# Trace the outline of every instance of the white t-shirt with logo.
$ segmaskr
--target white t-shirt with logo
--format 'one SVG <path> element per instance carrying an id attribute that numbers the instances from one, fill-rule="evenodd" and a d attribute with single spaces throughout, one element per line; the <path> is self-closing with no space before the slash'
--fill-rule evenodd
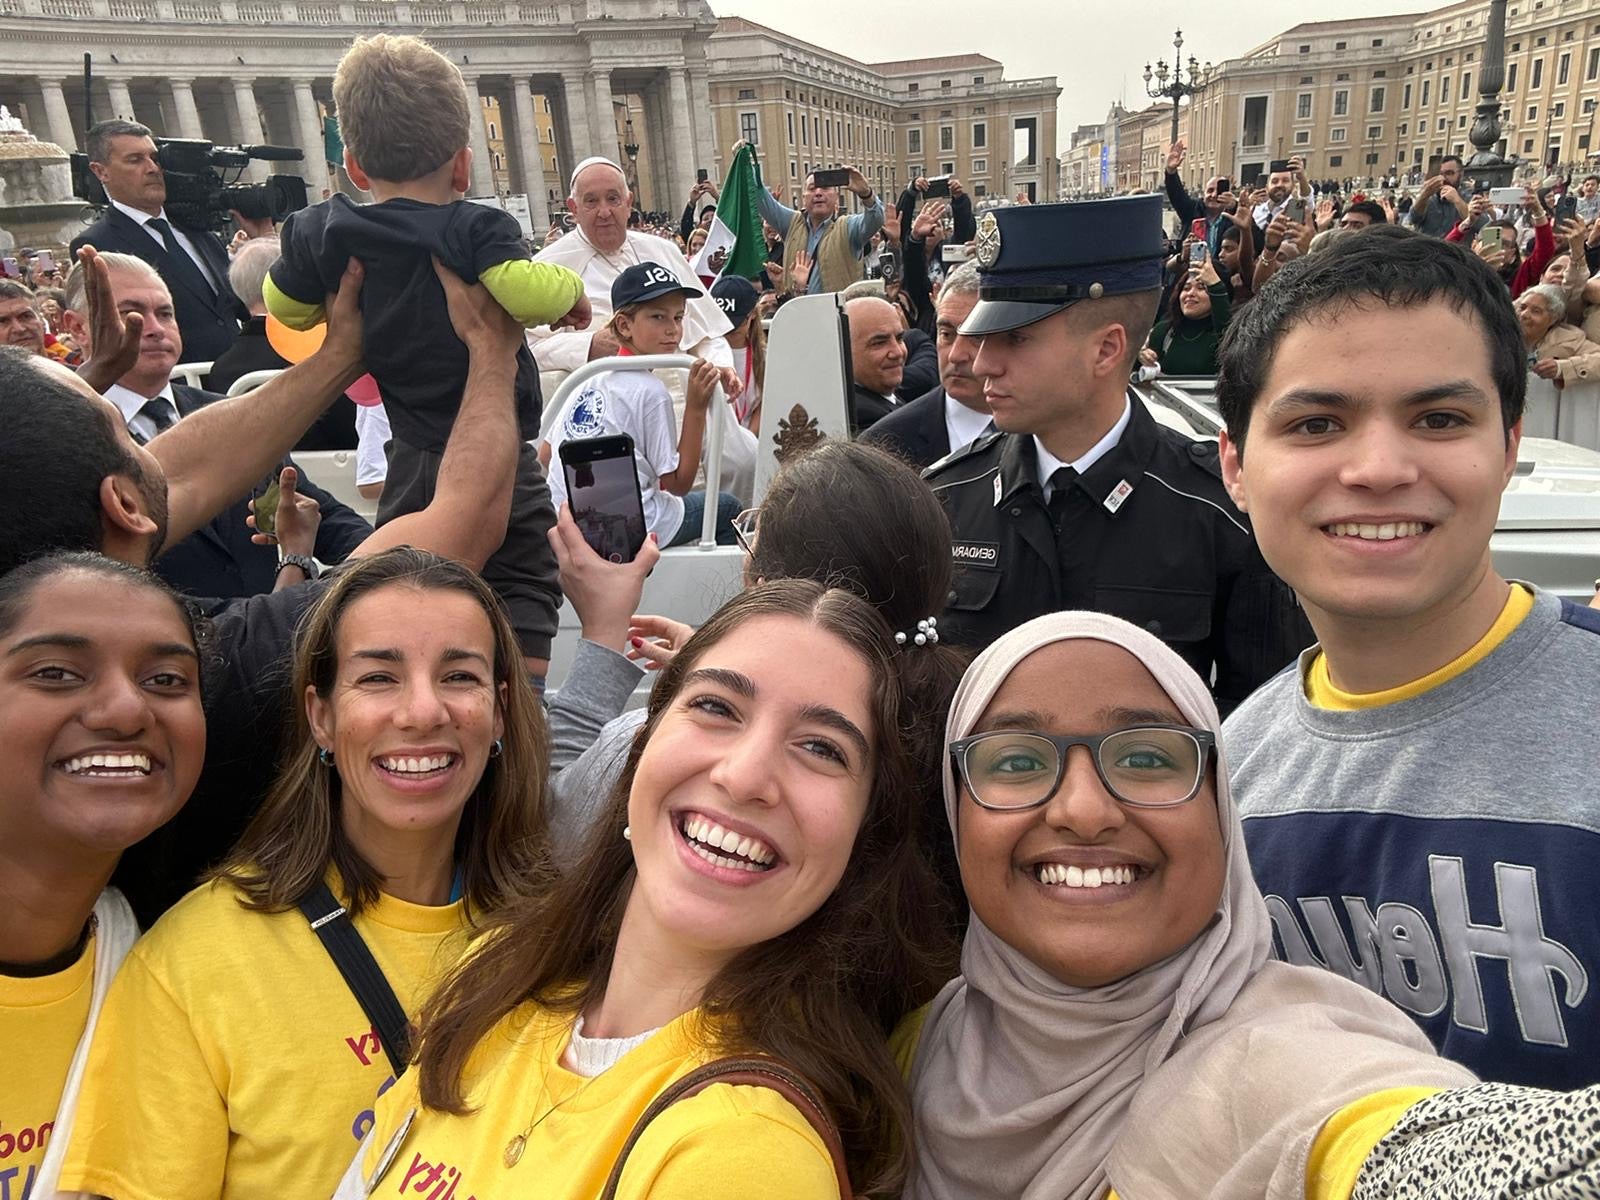
<path id="1" fill-rule="evenodd" d="M 666 546 L 681 526 L 684 510 L 683 498 L 660 489 L 660 477 L 678 469 L 678 437 L 671 396 L 665 384 L 646 371 L 613 371 L 594 376 L 568 399 L 546 438 L 551 448 L 549 484 L 553 502 L 557 508 L 568 500 L 565 472 L 561 465 L 560 448 L 564 440 L 628 434 L 634 441 L 636 471 L 647 529 L 656 534 L 660 544 Z"/>

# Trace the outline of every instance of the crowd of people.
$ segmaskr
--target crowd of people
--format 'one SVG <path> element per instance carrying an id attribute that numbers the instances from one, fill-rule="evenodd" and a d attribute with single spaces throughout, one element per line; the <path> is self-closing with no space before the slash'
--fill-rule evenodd
<path id="1" fill-rule="evenodd" d="M 1257 193 L 1215 178 L 1191 198 L 1173 146 L 1167 195 L 975 209 L 958 180 L 915 180 L 892 204 L 849 169 L 853 208 L 813 175 L 793 208 L 762 190 L 768 262 L 754 279 L 698 275 L 690 241 L 720 196 L 698 181 L 678 228 L 638 217 L 623 169 L 603 158 L 576 165 L 563 226 L 535 254 L 506 213 L 466 202 L 471 108 L 459 70 L 415 37 L 358 40 L 334 78 L 349 174 L 372 202 L 336 196 L 233 243 L 170 221 L 150 131 L 121 120 L 95 126 L 86 151 L 113 205 L 85 234 L 49 318 L 32 290 L 0 286 L 0 835 L 0 1187 L 27 1197 L 450 1196 L 1068 1198 L 1600 1197 L 1599 811 L 1589 692 L 1600 670 L 1600 612 L 1498 573 L 1489 542 L 1516 462 L 1529 375 L 1573 381 L 1600 371 L 1597 217 L 1535 188 L 1506 216 L 1446 168 L 1402 220 L 1381 200 L 1316 200 L 1293 159 Z M 850 337 L 849 434 L 787 457 L 758 499 L 753 491 L 767 375 L 761 306 L 835 293 Z M 647 575 L 708 513 L 743 558 L 743 589 L 697 630 L 639 610 Z M 647 526 L 633 554 L 597 553 L 574 512 L 563 448 L 625 437 Z M 1201 442 L 1159 420 L 1129 382 L 1150 370 L 1213 375 L 1226 432 Z M 305 478 L 290 452 L 354 432 L 379 519 L 369 524 Z M 560 689 L 544 688 L 562 598 L 583 626 Z M 547 414 L 540 377 L 603 359 L 606 368 Z M 180 361 L 211 361 L 211 387 L 278 369 L 235 397 L 171 382 Z M 724 496 L 696 487 L 713 421 L 722 426 Z M 315 350 L 272 366 L 276 328 L 317 333 Z M 695 365 L 664 378 L 615 361 L 670 351 Z"/>

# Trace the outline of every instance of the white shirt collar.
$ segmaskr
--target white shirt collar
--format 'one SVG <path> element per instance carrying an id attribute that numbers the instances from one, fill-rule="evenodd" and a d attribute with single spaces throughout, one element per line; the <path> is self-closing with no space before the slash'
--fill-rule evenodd
<path id="1" fill-rule="evenodd" d="M 944 392 L 944 417 L 951 452 L 962 448 L 974 441 L 988 429 L 992 418 L 989 414 L 973 410 Z"/>
<path id="2" fill-rule="evenodd" d="M 153 219 L 152 215 L 138 209 L 129 206 L 111 197 L 107 196 L 113 207 L 143 227 L 147 222 Z M 156 215 L 163 219 L 167 219 L 164 208 Z"/>
<path id="3" fill-rule="evenodd" d="M 1125 396 L 1124 409 L 1119 419 L 1105 435 L 1078 459 L 1070 463 L 1062 461 L 1049 452 L 1038 439 L 1034 439 L 1037 458 L 1038 479 L 1047 499 L 1052 495 L 1050 480 L 1055 471 L 1064 466 L 1069 466 L 1082 475 L 1118 444 L 1131 418 L 1131 400 Z"/>
<path id="4" fill-rule="evenodd" d="M 112 385 L 103 392 L 105 398 L 116 404 L 123 416 L 126 424 L 131 424 L 145 404 L 156 398 L 144 396 L 118 383 Z M 174 417 L 178 415 L 177 407 L 170 380 L 157 395 L 172 404 Z"/>

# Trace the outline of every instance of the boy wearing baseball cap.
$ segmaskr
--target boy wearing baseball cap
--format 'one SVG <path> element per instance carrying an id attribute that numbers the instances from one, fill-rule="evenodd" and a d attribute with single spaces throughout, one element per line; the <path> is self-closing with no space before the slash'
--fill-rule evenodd
<path id="1" fill-rule="evenodd" d="M 702 455 L 706 419 L 720 368 L 699 358 L 689 374 L 682 430 L 676 429 L 671 395 L 665 385 L 648 371 L 613 371 L 595 376 L 566 401 L 539 453 L 549 469 L 552 497 L 558 508 L 568 500 L 565 476 L 559 464 L 559 450 L 564 441 L 625 434 L 632 439 L 646 527 L 663 547 L 693 542 L 701 528 L 706 498 L 704 491 L 691 491 Z M 672 271 L 652 261 L 626 268 L 612 286 L 613 315 L 609 324 L 623 355 L 679 354 L 687 299 L 705 294 L 683 283 Z M 734 544 L 732 523 L 740 505 L 733 495 L 724 491 L 717 496 L 716 540 L 720 544 Z"/>

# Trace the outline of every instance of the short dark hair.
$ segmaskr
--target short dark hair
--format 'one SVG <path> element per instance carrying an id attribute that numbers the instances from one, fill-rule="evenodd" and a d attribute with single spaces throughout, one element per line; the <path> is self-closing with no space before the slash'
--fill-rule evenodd
<path id="1" fill-rule="evenodd" d="M 1344 214 L 1355 213 L 1360 213 L 1368 216 L 1373 224 L 1387 224 L 1388 220 L 1386 212 L 1381 205 L 1374 201 L 1368 200 L 1363 200 L 1349 204 L 1344 210 Z"/>
<path id="2" fill-rule="evenodd" d="M 48 551 L 100 550 L 103 536 L 100 484 L 108 476 L 121 474 L 137 479 L 143 473 L 111 425 L 109 412 L 69 385 L 53 377 L 37 356 L 15 347 L 0 347 L 0 427 L 7 431 L 0 443 L 0 574 Z"/>
<path id="3" fill-rule="evenodd" d="M 1439 299 L 1478 322 L 1488 336 L 1491 373 L 1500 397 L 1504 425 L 1507 432 L 1522 416 L 1526 393 L 1526 352 L 1522 332 L 1505 283 L 1489 266 L 1461 246 L 1388 224 L 1349 238 L 1338 239 L 1325 251 L 1299 258 L 1283 267 L 1252 301 L 1236 313 L 1221 342 L 1215 395 L 1231 439 L 1242 453 L 1252 411 L 1283 338 L 1300 323 L 1326 323 L 1365 300 L 1375 299 L 1395 311 Z"/>
<path id="4" fill-rule="evenodd" d="M 146 126 L 137 122 L 121 119 L 109 119 L 98 122 L 91 127 L 86 137 L 86 153 L 90 161 L 104 163 L 110 152 L 110 143 L 115 137 L 128 136 L 154 138 L 151 130 Z"/>
<path id="5" fill-rule="evenodd" d="M 24 300 L 34 304 L 35 294 L 25 286 L 11 279 L 0 279 L 0 300 Z"/>
<path id="6" fill-rule="evenodd" d="M 1464 161 L 1460 155 L 1451 154 L 1442 157 L 1440 161 L 1440 167 L 1441 171 L 1445 165 L 1453 162 L 1459 166 L 1464 166 Z"/>
<path id="7" fill-rule="evenodd" d="M 1591 174 L 1586 176 L 1585 176 L 1582 182 L 1586 183 L 1592 180 L 1600 184 L 1600 175 Z"/>

